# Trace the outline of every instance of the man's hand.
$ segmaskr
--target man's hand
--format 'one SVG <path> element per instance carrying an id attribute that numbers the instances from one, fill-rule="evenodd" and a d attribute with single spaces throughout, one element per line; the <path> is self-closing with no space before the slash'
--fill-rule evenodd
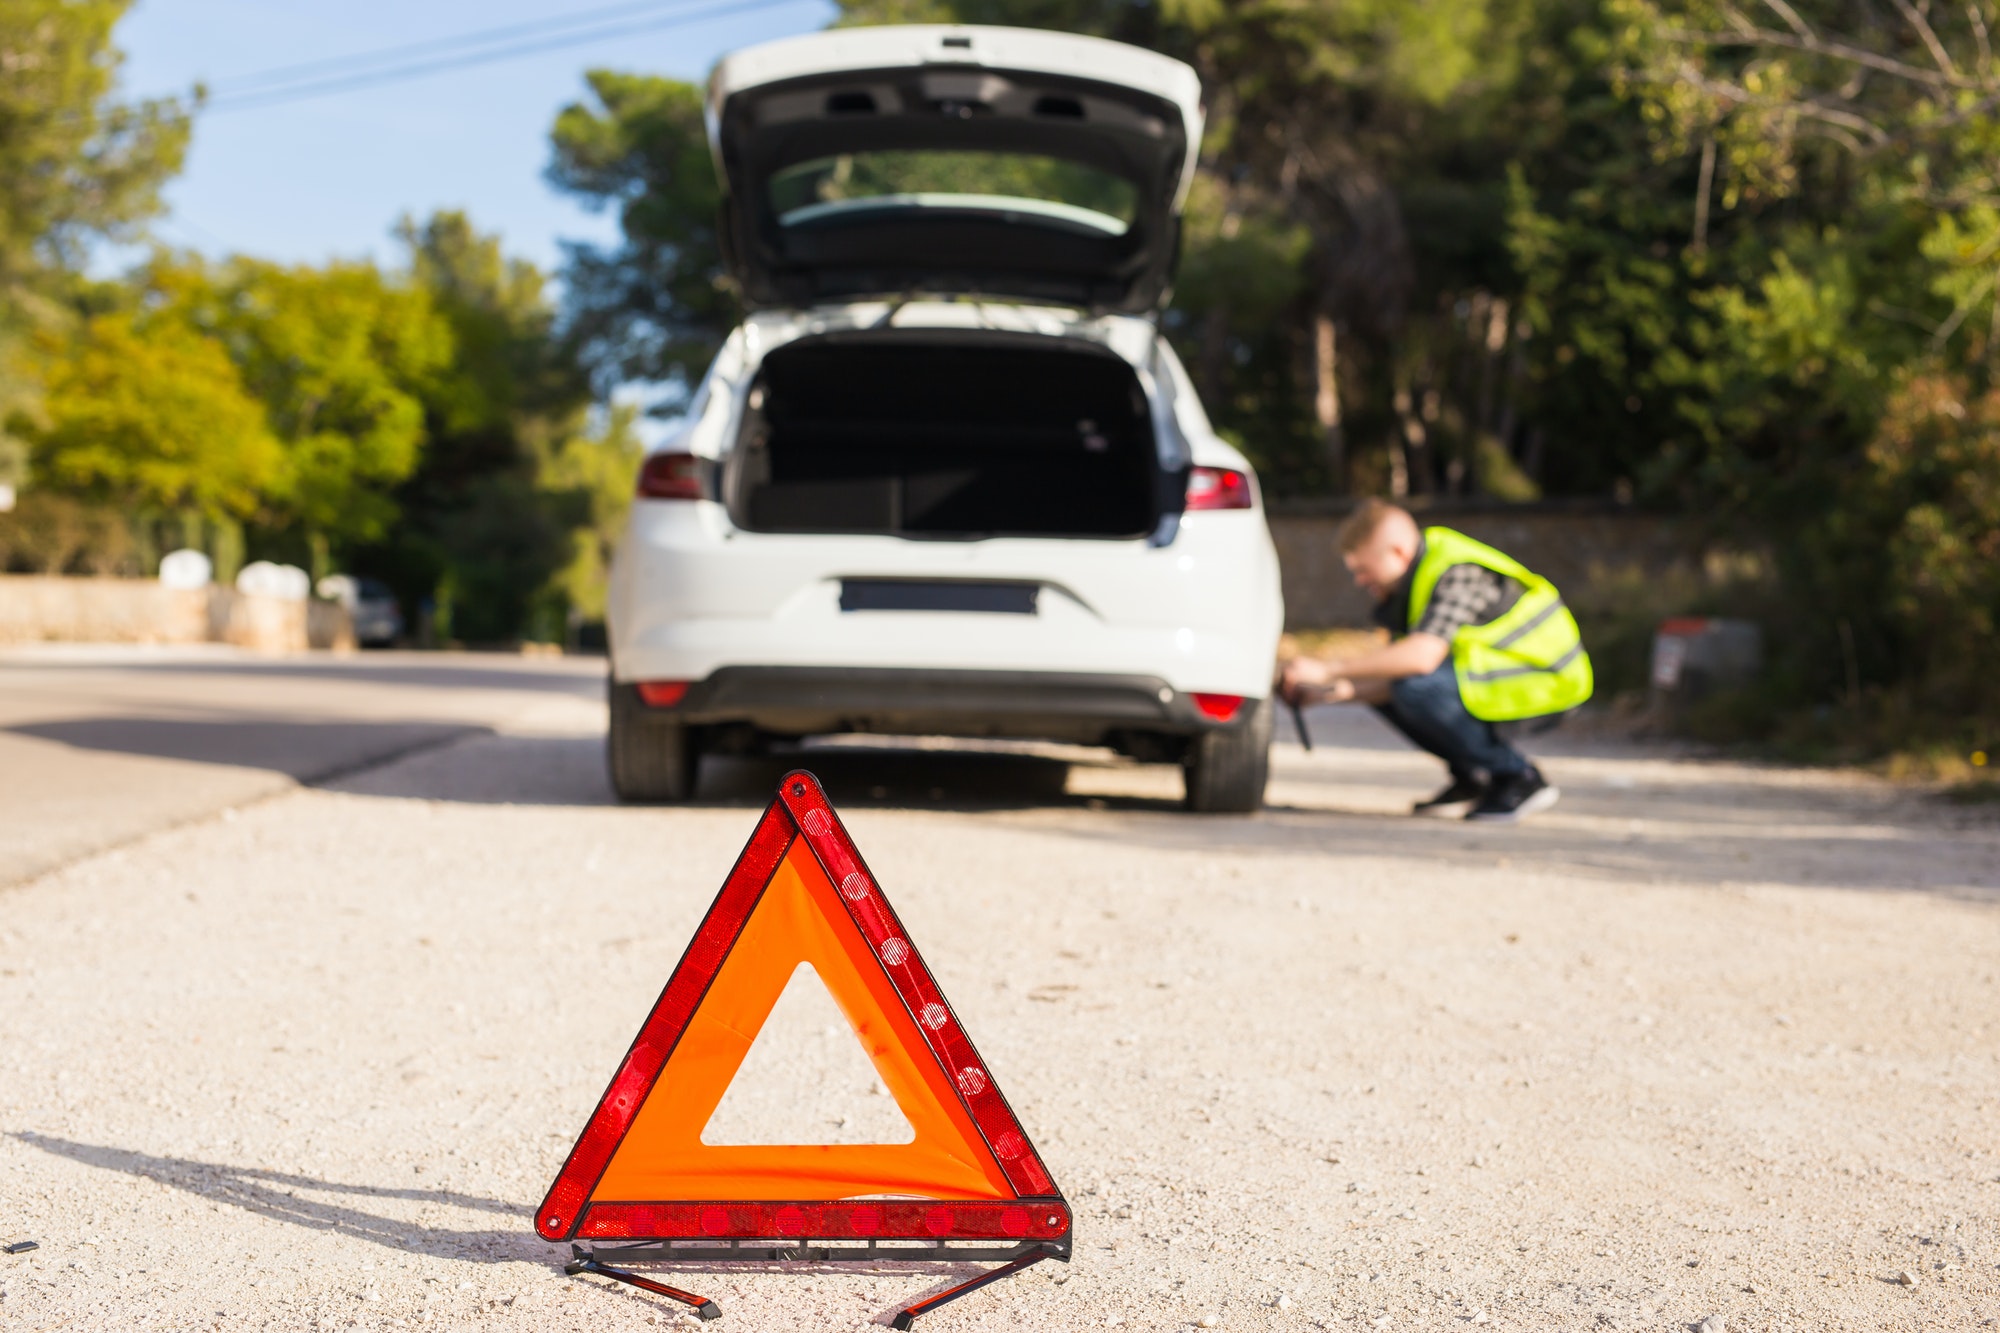
<path id="1" fill-rule="evenodd" d="M 1300 657 L 1287 662 L 1281 673 L 1279 687 L 1281 694 L 1288 702 L 1299 705 L 1323 702 L 1342 703 L 1351 701 L 1356 697 L 1355 684 L 1342 673 L 1340 662 Z"/>

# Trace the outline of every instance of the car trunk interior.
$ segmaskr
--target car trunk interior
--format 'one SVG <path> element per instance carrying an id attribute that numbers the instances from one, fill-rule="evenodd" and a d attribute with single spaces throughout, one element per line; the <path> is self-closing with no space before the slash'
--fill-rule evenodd
<path id="1" fill-rule="evenodd" d="M 1047 339 L 1019 337 L 949 338 L 932 333 L 835 336 L 802 340 L 770 353 L 753 385 L 739 441 L 725 472 L 726 497 L 737 525 L 761 532 L 889 534 L 914 538 L 961 539 L 1003 535 L 1130 539 L 1151 533 L 1160 516 L 1162 488 L 1146 396 L 1128 363 L 1095 346 L 1051 347 Z"/>

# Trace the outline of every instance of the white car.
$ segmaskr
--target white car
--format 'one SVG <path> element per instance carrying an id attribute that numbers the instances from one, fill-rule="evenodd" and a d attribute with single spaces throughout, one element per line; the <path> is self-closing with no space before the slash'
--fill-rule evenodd
<path id="1" fill-rule="evenodd" d="M 621 799 L 670 802 L 692 795 L 702 752 L 750 750 L 774 739 L 845 733 L 1037 738 L 1110 747 L 1141 760 L 1181 764 L 1189 809 L 1244 812 L 1259 807 L 1268 769 L 1273 663 L 1283 617 L 1276 559 L 1250 465 L 1214 431 L 1158 325 L 1203 122 L 1198 79 L 1187 65 L 1145 50 L 1087 37 L 1006 28 L 909 26 L 838 30 L 760 45 L 724 58 L 711 77 L 707 126 L 724 189 L 723 249 L 751 312 L 727 340 L 693 397 L 679 434 L 646 457 L 611 582 L 609 772 Z"/>

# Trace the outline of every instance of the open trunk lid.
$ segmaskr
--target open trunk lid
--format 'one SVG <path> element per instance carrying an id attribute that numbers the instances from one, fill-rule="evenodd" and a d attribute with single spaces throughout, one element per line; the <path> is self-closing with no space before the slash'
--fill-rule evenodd
<path id="1" fill-rule="evenodd" d="M 727 261 L 751 306 L 793 306 L 873 296 L 967 294 L 1133 313 L 1154 309 L 1166 298 L 1177 253 L 1179 214 L 1202 135 L 1199 79 L 1184 63 L 1125 44 L 1061 33 L 976 26 L 904 26 L 835 30 L 756 46 L 726 57 L 714 70 L 709 90 L 709 135 L 726 192 L 722 228 Z"/>

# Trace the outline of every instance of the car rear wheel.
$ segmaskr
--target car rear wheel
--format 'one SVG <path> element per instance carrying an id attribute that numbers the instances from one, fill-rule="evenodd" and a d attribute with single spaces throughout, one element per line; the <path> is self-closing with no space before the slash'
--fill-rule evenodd
<path id="1" fill-rule="evenodd" d="M 609 729 L 607 739 L 607 760 L 611 783 L 617 798 L 626 803 L 680 802 L 692 797 L 696 785 L 700 755 L 700 731 L 648 707 L 639 697 L 636 686 L 609 681 Z"/>
<path id="2" fill-rule="evenodd" d="M 1243 705 L 1252 712 L 1237 725 L 1205 731 L 1190 742 L 1183 762 L 1185 806 L 1190 811 L 1205 813 L 1249 813 L 1261 808 L 1269 770 L 1269 752 L 1272 735 L 1272 710 L 1268 701 L 1258 700 Z"/>

